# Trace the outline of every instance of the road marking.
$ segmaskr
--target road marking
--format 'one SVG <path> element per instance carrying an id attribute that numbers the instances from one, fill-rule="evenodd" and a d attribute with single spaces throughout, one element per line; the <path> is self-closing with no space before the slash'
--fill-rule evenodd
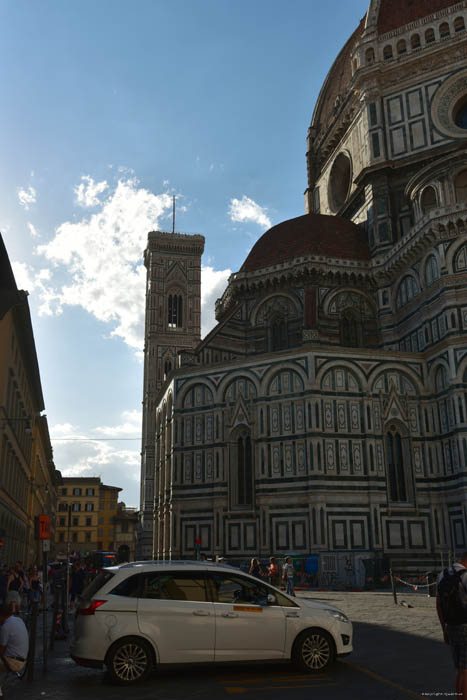
<path id="1" fill-rule="evenodd" d="M 346 661 L 341 661 L 341 663 L 347 666 L 352 669 L 364 674 L 388 686 L 398 690 L 406 694 L 411 697 L 415 698 L 419 700 L 425 700 L 425 697 L 420 695 L 414 691 L 411 690 L 404 687 L 399 684 L 389 680 L 370 670 L 364 667 L 356 665 Z"/>
<path id="2" fill-rule="evenodd" d="M 328 676 L 323 676 L 313 675 L 310 679 L 310 675 L 303 675 L 303 676 L 291 674 L 290 675 L 280 676 L 274 677 L 269 679 L 270 682 L 279 682 L 310 681 L 312 678 L 318 680 L 330 680 Z M 254 678 L 237 679 L 239 678 L 231 679 L 227 679 L 221 678 L 217 680 L 222 683 L 260 683 L 265 681 L 264 677 L 252 677 Z"/>

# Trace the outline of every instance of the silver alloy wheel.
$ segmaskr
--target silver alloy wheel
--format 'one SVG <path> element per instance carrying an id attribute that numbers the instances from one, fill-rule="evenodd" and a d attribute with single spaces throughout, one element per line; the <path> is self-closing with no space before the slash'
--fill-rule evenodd
<path id="1" fill-rule="evenodd" d="M 119 680 L 127 682 L 136 682 L 143 677 L 147 669 L 149 661 L 147 653 L 143 647 L 133 642 L 128 642 L 117 649 L 112 660 L 112 664 L 115 675 Z"/>
<path id="2" fill-rule="evenodd" d="M 301 654 L 304 664 L 312 670 L 319 670 L 325 667 L 330 660 L 331 652 L 329 641 L 322 635 L 318 633 L 314 633 L 306 636 L 303 640 L 301 647 Z"/>

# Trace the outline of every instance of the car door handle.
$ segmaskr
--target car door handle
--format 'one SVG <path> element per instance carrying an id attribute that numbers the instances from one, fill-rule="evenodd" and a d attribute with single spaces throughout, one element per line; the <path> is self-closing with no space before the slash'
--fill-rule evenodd
<path id="1" fill-rule="evenodd" d="M 299 613 L 295 612 L 291 612 L 293 613 L 286 613 L 286 617 L 293 618 L 297 618 L 299 617 Z"/>
<path id="2" fill-rule="evenodd" d="M 193 610 L 193 615 L 202 616 L 208 616 L 211 614 L 207 611 L 201 610 L 195 610 L 194 612 Z"/>
<path id="3" fill-rule="evenodd" d="M 229 618 L 234 618 L 238 617 L 238 614 L 233 612 L 228 612 L 230 613 L 222 613 L 222 617 Z"/>

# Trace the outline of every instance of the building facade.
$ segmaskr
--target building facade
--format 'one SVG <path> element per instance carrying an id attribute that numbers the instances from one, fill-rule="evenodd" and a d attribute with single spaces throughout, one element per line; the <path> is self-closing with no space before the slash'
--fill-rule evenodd
<path id="1" fill-rule="evenodd" d="M 126 507 L 124 503 L 119 503 L 116 514 L 114 518 L 115 528 L 115 550 L 117 553 L 119 562 L 134 561 L 136 556 L 136 549 L 139 515 L 137 509 Z"/>
<path id="2" fill-rule="evenodd" d="M 146 512 L 154 517 L 153 555 L 163 558 L 193 556 L 198 538 L 204 551 L 230 557 L 295 553 L 322 553 L 331 574 L 342 552 L 353 567 L 359 558 L 380 558 L 400 569 L 426 570 L 466 546 L 467 408 L 467 61 L 467 4 L 442 0 L 408 3 L 404 0 L 371 0 L 367 13 L 337 57 L 321 89 L 308 132 L 306 214 L 274 226 L 260 238 L 216 305 L 217 326 L 172 370 L 158 391 L 152 413 L 144 412 L 155 431 L 154 496 L 145 501 Z"/>
<path id="3" fill-rule="evenodd" d="M 117 506 L 118 494 L 122 488 L 104 485 L 98 477 L 64 477 L 58 493 L 56 532 L 56 555 L 61 558 L 70 553 L 74 553 L 80 556 L 95 550 L 115 551 L 115 517 L 117 513 Z"/>
<path id="4" fill-rule="evenodd" d="M 34 539 L 34 517 L 39 514 L 50 515 L 52 524 L 55 520 L 57 485 L 60 480 L 60 473 L 55 469 L 44 404 L 39 369 L 29 308 L 27 291 L 18 290 L 3 240 L 0 235 L 0 538 L 1 542 L 0 559 L 7 564 L 20 560 L 27 566 L 42 562 L 41 546 Z M 52 528 L 52 543 L 53 547 L 54 532 Z"/>

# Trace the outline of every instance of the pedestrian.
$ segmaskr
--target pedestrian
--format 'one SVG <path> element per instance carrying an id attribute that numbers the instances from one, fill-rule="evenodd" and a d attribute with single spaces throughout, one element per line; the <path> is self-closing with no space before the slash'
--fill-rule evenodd
<path id="1" fill-rule="evenodd" d="M 25 664 L 28 655 L 29 647 L 28 633 L 25 624 L 21 618 L 13 616 L 10 606 L 6 605 L 1 605 L 0 610 L 0 671 L 6 671 L 10 670 L 16 672 L 21 671 Z"/>
<path id="2" fill-rule="evenodd" d="M 80 566 L 79 562 L 75 561 L 73 564 L 70 583 L 70 601 L 73 606 L 76 597 L 81 595 L 83 591 L 84 587 L 85 579 L 85 574 L 83 570 Z"/>
<path id="3" fill-rule="evenodd" d="M 268 573 L 269 579 L 269 583 L 274 586 L 279 587 L 279 569 L 274 556 L 271 556 L 269 560 Z"/>
<path id="4" fill-rule="evenodd" d="M 445 569 L 438 577 L 437 598 L 437 612 L 443 631 L 444 641 L 451 646 L 454 663 L 456 670 L 456 695 L 461 700 L 467 700 L 467 550 L 459 558 L 451 567 Z"/>
<path id="5" fill-rule="evenodd" d="M 30 584 L 29 603 L 29 611 L 32 607 L 33 603 L 39 603 L 41 598 L 41 592 L 42 588 L 37 566 L 34 566 L 30 571 L 29 580 Z"/>
<path id="6" fill-rule="evenodd" d="M 19 611 L 21 600 L 21 592 L 23 588 L 24 581 L 17 572 L 15 567 L 11 566 L 9 574 L 7 584 L 5 603 L 11 605 L 12 613 L 19 613 Z"/>
<path id="7" fill-rule="evenodd" d="M 259 560 L 256 558 L 252 558 L 250 564 L 249 574 L 257 578 L 261 579 L 263 575 L 260 564 Z"/>
<path id="8" fill-rule="evenodd" d="M 286 585 L 286 593 L 292 596 L 295 596 L 294 587 L 294 571 L 292 562 L 290 556 L 286 556 L 283 568 L 282 578 Z"/>

